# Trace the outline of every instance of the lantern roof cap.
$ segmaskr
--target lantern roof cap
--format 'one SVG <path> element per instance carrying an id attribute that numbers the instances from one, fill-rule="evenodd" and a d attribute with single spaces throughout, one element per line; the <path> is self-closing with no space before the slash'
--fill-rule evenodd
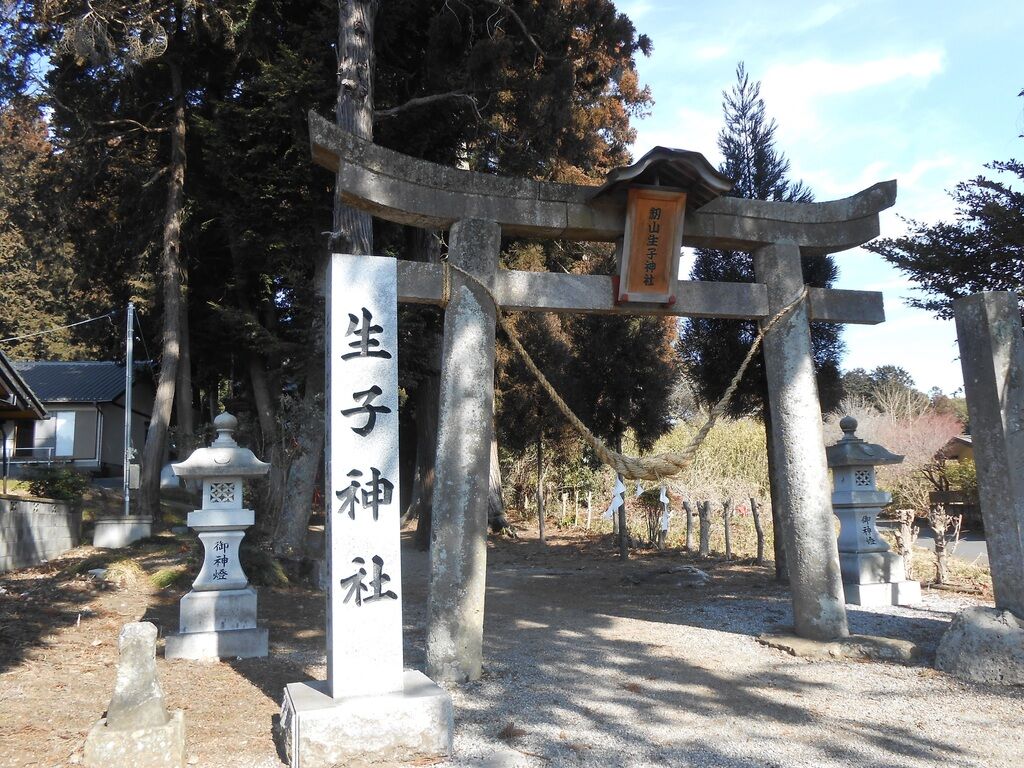
<path id="1" fill-rule="evenodd" d="M 650 150 L 639 160 L 631 165 L 614 169 L 607 174 L 605 182 L 589 197 L 591 201 L 608 196 L 624 195 L 628 187 L 640 185 L 655 185 L 687 191 L 687 208 L 698 208 L 732 189 L 734 182 L 718 171 L 700 152 L 657 146 Z"/>
<path id="2" fill-rule="evenodd" d="M 219 477 L 249 477 L 265 475 L 269 470 L 271 465 L 259 460 L 250 449 L 239 446 L 232 436 L 238 425 L 238 419 L 230 413 L 224 412 L 215 418 L 213 424 L 217 432 L 217 436 L 210 446 L 197 449 L 184 461 L 171 465 L 176 476 L 190 478 Z"/>
<path id="3" fill-rule="evenodd" d="M 826 447 L 827 463 L 830 468 L 836 468 L 856 466 L 871 466 L 897 464 L 904 460 L 904 456 L 895 454 L 880 445 L 869 443 L 855 436 L 855 431 L 858 425 L 856 419 L 851 416 L 847 415 L 838 423 L 845 434 L 837 443 Z"/>

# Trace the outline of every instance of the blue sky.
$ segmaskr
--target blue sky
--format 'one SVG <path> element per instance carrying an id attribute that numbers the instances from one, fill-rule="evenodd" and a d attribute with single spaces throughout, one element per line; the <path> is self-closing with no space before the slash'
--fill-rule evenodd
<path id="1" fill-rule="evenodd" d="M 1024 3 L 1010 1 L 961 3 L 944 0 L 854 0 L 835 2 L 727 0 L 711 3 L 630 0 L 616 3 L 654 43 L 653 55 L 637 62 L 641 80 L 651 87 L 655 103 L 650 116 L 637 122 L 636 158 L 656 144 L 702 151 L 716 166 L 721 160 L 715 141 L 722 124 L 721 92 L 734 84 L 736 63 L 743 60 L 752 79 L 760 80 L 769 115 L 778 122 L 777 144 L 792 162 L 792 177 L 806 181 L 820 201 L 845 197 L 882 180 L 897 179 L 899 188 L 896 206 L 882 216 L 882 235 L 895 236 L 905 231 L 901 216 L 929 222 L 952 218 L 954 206 L 945 191 L 985 171 L 985 162 L 1024 155 L 1024 100 L 1016 96 L 1024 87 L 1020 45 L 1024 31 Z M 857 249 L 835 255 L 841 273 L 835 287 L 883 291 L 888 321 L 876 327 L 846 327 L 844 369 L 892 363 L 906 367 L 922 390 L 937 386 L 950 393 L 963 385 L 952 324 L 907 306 L 902 299 L 915 293 L 910 281 L 873 254 Z"/>

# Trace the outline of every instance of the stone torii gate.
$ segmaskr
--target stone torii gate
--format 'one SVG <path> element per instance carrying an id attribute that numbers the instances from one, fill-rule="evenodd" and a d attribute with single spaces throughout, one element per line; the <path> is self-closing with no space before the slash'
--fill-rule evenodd
<path id="1" fill-rule="evenodd" d="M 462 682 L 480 677 L 484 610 L 488 483 L 492 421 L 496 310 L 487 290 L 504 310 L 519 311 L 647 314 L 765 320 L 795 300 L 804 291 L 800 254 L 826 254 L 859 246 L 879 235 L 878 213 L 895 203 L 896 182 L 882 182 L 846 199 L 819 203 L 770 202 L 720 197 L 731 185 L 700 154 L 657 148 L 631 167 L 614 171 L 603 187 L 588 187 L 499 177 L 440 166 L 393 152 L 349 134 L 315 113 L 309 113 L 312 154 L 316 163 L 334 172 L 344 202 L 388 221 L 449 232 L 449 262 L 474 277 L 478 284 L 453 269 L 445 314 L 428 607 L 427 674 L 435 680 Z M 828 478 L 821 415 L 813 372 L 809 321 L 874 324 L 885 321 L 881 293 L 808 288 L 807 298 L 765 334 L 763 345 L 778 467 L 772 482 L 779 489 L 797 635 L 814 639 L 834 639 L 848 634 Z M 688 190 L 689 203 L 684 222 L 683 245 L 753 252 L 756 284 L 674 280 L 674 304 L 617 304 L 612 276 L 522 272 L 497 268 L 502 237 L 559 238 L 581 241 L 616 241 L 624 237 L 627 185 L 653 182 Z M 398 301 L 442 305 L 445 279 L 442 265 L 397 261 Z"/>

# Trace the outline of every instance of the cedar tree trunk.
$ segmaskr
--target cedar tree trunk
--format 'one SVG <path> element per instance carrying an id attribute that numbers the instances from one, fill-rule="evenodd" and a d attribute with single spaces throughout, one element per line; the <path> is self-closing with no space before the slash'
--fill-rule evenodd
<path id="1" fill-rule="evenodd" d="M 160 370 L 151 419 L 143 451 L 141 487 L 139 497 L 139 513 L 159 519 L 159 489 L 160 473 L 166 454 L 167 436 L 174 400 L 182 337 L 182 270 L 180 254 L 180 242 L 186 166 L 186 109 L 180 64 L 172 58 L 168 62 L 174 109 L 170 133 L 171 147 L 168 188 L 163 229 L 160 269 L 160 280 L 163 297 L 163 319 Z"/>

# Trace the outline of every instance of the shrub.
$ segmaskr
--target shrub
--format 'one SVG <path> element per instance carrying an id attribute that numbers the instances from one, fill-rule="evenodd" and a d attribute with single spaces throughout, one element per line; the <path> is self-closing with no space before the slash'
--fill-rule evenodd
<path id="1" fill-rule="evenodd" d="M 39 497 L 74 502 L 80 501 L 89 485 L 88 478 L 84 475 L 70 468 L 64 467 L 48 467 L 35 470 L 28 484 L 30 493 Z"/>

